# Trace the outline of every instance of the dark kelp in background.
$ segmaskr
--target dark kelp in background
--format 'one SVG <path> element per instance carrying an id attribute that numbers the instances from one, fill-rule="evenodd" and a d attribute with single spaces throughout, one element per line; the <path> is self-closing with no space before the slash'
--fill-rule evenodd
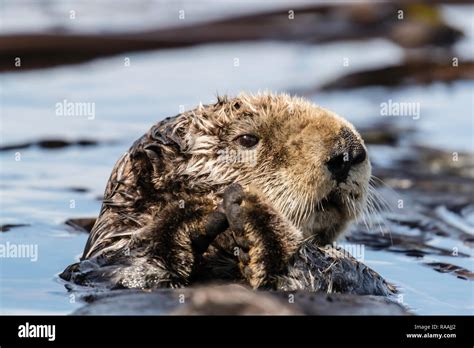
<path id="1" fill-rule="evenodd" d="M 377 314 L 401 314 L 406 312 L 400 305 L 378 298 L 337 295 L 298 294 L 297 306 L 289 305 L 286 295 L 253 293 L 237 286 L 211 288 L 212 297 L 201 289 L 184 291 L 190 300 L 186 306 L 176 307 L 176 295 L 167 290 L 149 295 L 133 291 L 98 294 L 85 292 L 86 307 L 79 299 L 82 291 L 67 293 L 55 275 L 79 256 L 99 208 L 103 189 L 114 162 L 152 123 L 200 103 L 212 102 L 216 93 L 236 94 L 241 90 L 257 91 L 263 89 L 300 94 L 346 117 L 360 129 L 368 144 L 376 178 L 373 183 L 383 200 L 381 211 L 353 226 L 340 245 L 365 245 L 361 259 L 401 290 L 396 299 L 416 314 L 473 314 L 474 181 L 472 91 L 474 46 L 473 9 L 466 1 L 431 1 L 414 5 L 408 1 L 337 6 L 294 3 L 236 2 L 228 6 L 214 4 L 205 11 L 206 4 L 139 1 L 133 4 L 45 1 L 3 1 L 0 29 L 1 133 L 0 147 L 2 190 L 0 225 L 2 242 L 38 245 L 38 261 L 11 258 L 2 259 L 1 294 L 2 314 L 66 313 L 91 314 L 229 313 L 236 310 L 240 313 Z M 55 114 L 56 105 L 64 100 L 94 102 L 94 117 L 68 117 Z M 419 113 L 400 117 L 382 115 L 382 103 L 412 101 L 420 105 Z M 236 297 L 246 300 L 231 308 L 224 304 Z M 116 301 L 128 304 L 117 311 Z"/>

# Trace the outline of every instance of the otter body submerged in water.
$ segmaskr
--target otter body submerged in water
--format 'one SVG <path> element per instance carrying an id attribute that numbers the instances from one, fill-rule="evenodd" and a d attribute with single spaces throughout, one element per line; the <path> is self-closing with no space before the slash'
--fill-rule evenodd
<path id="1" fill-rule="evenodd" d="M 62 274 L 62 278 L 82 284 L 104 283 L 113 287 L 138 288 L 177 287 L 213 280 L 222 280 L 248 283 L 251 287 L 289 290 L 302 289 L 384 295 L 393 290 L 380 276 L 341 251 L 323 249 L 337 238 L 351 220 L 355 219 L 365 207 L 371 170 L 363 140 L 351 124 L 331 112 L 298 98 L 281 95 L 262 94 L 254 96 L 243 94 L 234 99 L 220 98 L 216 104 L 203 106 L 157 123 L 128 150 L 116 163 L 106 188 L 101 212 L 92 230 L 80 262 L 69 266 Z"/>

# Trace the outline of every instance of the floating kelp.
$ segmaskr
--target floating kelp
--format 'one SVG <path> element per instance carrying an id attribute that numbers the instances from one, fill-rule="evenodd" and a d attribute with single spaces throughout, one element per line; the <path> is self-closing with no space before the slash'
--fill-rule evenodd
<path id="1" fill-rule="evenodd" d="M 0 226 L 0 232 L 7 232 L 14 228 L 30 226 L 29 224 L 5 224 Z"/>
<path id="2" fill-rule="evenodd" d="M 84 62 L 99 57 L 114 55 L 127 52 L 174 48 L 213 43 L 265 40 L 315 43 L 382 38 L 393 41 L 403 47 L 416 48 L 428 46 L 441 47 L 450 47 L 462 37 L 462 32 L 444 23 L 439 8 L 435 5 L 411 5 L 401 1 L 397 3 L 346 4 L 346 6 L 335 6 L 331 4 L 301 5 L 294 5 L 284 10 L 269 10 L 258 13 L 249 13 L 229 18 L 185 25 L 177 18 L 174 26 L 139 31 L 107 32 L 79 32 L 70 30 L 33 33 L 9 34 L 0 36 L 0 71 L 13 70 L 17 71 Z"/>
<path id="3" fill-rule="evenodd" d="M 238 284 L 224 285 L 214 285 L 205 286 L 175 290 L 171 289 L 161 289 L 150 292 L 145 292 L 134 290 L 120 290 L 90 294 L 86 296 L 88 304 L 75 311 L 72 315 L 161 315 L 165 314 L 180 315 L 294 315 L 308 314 L 313 315 L 409 315 L 408 310 L 401 305 L 387 298 L 376 296 L 362 296 L 342 294 L 327 294 L 301 291 L 296 293 L 260 291 L 254 291 Z"/>
<path id="4" fill-rule="evenodd" d="M 425 60 L 407 61 L 399 65 L 385 67 L 356 72 L 343 76 L 327 83 L 315 89 L 325 91 L 373 86 L 379 86 L 394 87 L 410 85 L 422 85 L 437 82 L 443 82 L 448 83 L 459 80 L 474 80 L 474 61 L 461 61 L 455 67 L 448 58 L 445 63 L 434 62 L 424 59 Z M 305 93 L 315 93 L 313 90 Z"/>
<path id="5" fill-rule="evenodd" d="M 82 147 L 95 146 L 99 144 L 99 141 L 94 140 L 90 139 L 81 139 L 73 141 L 62 139 L 44 139 L 36 141 L 30 142 L 12 144 L 4 145 L 0 146 L 0 151 L 11 151 L 24 149 L 37 146 L 36 147 L 49 150 L 60 149 L 72 146 L 80 146 Z"/>
<path id="6" fill-rule="evenodd" d="M 76 230 L 89 233 L 94 225 L 96 220 L 96 218 L 72 218 L 65 221 L 65 224 L 72 227 Z"/>

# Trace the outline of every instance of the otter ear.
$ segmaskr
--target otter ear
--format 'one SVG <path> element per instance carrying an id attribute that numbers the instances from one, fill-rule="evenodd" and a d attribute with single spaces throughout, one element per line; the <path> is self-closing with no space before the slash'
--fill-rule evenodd
<path id="1" fill-rule="evenodd" d="M 163 157 L 167 157 L 171 154 L 174 158 L 178 154 L 182 153 L 185 146 L 184 141 L 169 127 L 161 123 L 152 127 L 147 134 L 137 141 L 139 143 L 136 147 L 133 156 L 138 157 L 141 155 L 145 155 L 148 162 L 152 165 L 155 175 L 159 175 L 163 169 Z"/>

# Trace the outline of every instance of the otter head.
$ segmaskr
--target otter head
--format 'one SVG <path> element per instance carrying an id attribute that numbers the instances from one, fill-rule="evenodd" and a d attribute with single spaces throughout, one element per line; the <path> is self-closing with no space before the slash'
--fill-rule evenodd
<path id="1" fill-rule="evenodd" d="M 216 104 L 204 106 L 180 115 L 169 125 L 159 131 L 178 145 L 179 155 L 174 158 L 174 172 L 187 181 L 192 189 L 220 193 L 232 182 L 254 186 L 264 195 L 270 204 L 288 219 L 307 237 L 313 236 L 318 243 L 322 245 L 332 242 L 342 232 L 346 225 L 363 211 L 366 202 L 371 168 L 363 140 L 351 124 L 333 113 L 301 99 L 284 95 L 263 94 L 254 96 L 242 95 L 234 99 L 220 98 Z"/>

